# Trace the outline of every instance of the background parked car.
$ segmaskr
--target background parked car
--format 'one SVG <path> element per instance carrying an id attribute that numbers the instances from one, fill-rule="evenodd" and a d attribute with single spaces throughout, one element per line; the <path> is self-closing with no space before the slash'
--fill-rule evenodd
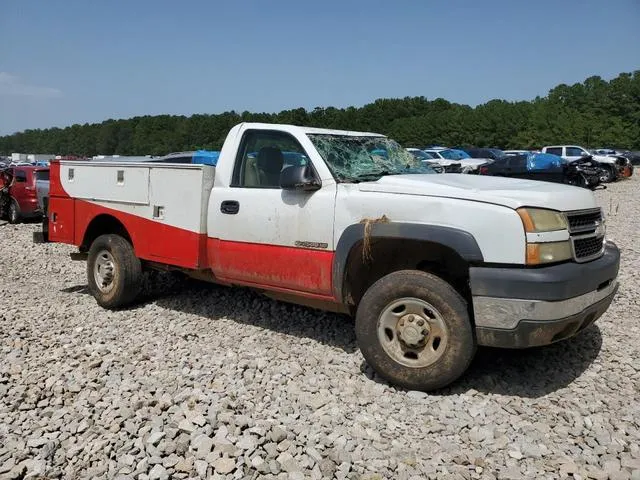
<path id="1" fill-rule="evenodd" d="M 196 151 L 175 152 L 159 157 L 155 157 L 143 160 L 153 163 L 184 163 L 199 164 L 216 165 L 220 152 L 218 151 L 198 150 Z"/>
<path id="2" fill-rule="evenodd" d="M 528 150 L 503 150 L 504 154 L 508 156 L 515 155 L 519 155 L 531 153 L 539 153 Z"/>
<path id="3" fill-rule="evenodd" d="M 628 159 L 632 165 L 640 165 L 640 151 L 626 151 L 621 154 L 621 155 Z"/>
<path id="4" fill-rule="evenodd" d="M 476 159 L 472 159 L 466 152 L 456 149 L 441 147 L 431 147 L 433 148 L 424 149 L 424 151 L 434 157 L 438 164 L 444 167 L 446 173 L 477 173 L 477 169 L 482 165 L 486 164 L 486 161 L 480 161 Z"/>
<path id="5" fill-rule="evenodd" d="M 445 168 L 441 165 L 440 165 L 435 157 L 428 153 L 420 149 L 416 148 L 411 147 L 405 149 L 410 153 L 417 159 L 421 161 L 425 164 L 429 166 L 437 173 L 445 173 Z"/>
<path id="6" fill-rule="evenodd" d="M 512 155 L 506 155 L 497 159 L 492 163 L 480 168 L 480 174 L 507 177 L 520 178 L 569 184 L 591 189 L 595 189 L 600 184 L 601 168 L 591 157 L 583 157 L 576 160 L 568 161 L 556 155 L 543 153 L 528 152 L 524 154 Z"/>
<path id="7" fill-rule="evenodd" d="M 49 169 L 39 169 L 35 171 L 36 196 L 38 201 L 39 208 L 43 215 L 46 215 L 47 211 L 48 204 L 49 190 Z"/>
<path id="8" fill-rule="evenodd" d="M 36 180 L 39 175 L 48 178 L 49 168 L 37 167 L 30 166 L 12 167 L 8 169 L 14 180 L 9 188 L 9 194 L 11 198 L 11 202 L 8 212 L 8 219 L 10 223 L 18 223 L 21 219 L 32 218 L 36 218 L 42 215 L 42 210 L 38 202 L 36 187 Z"/>
<path id="9" fill-rule="evenodd" d="M 496 148 L 474 148 L 465 148 L 461 150 L 465 151 L 471 158 L 481 159 L 485 159 L 496 160 L 504 157 L 505 153 L 501 150 Z"/>

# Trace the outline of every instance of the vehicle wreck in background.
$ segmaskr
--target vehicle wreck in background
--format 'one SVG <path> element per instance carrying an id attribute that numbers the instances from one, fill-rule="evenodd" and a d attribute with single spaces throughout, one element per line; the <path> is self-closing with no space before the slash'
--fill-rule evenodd
<path id="1" fill-rule="evenodd" d="M 598 163 L 602 171 L 600 179 L 604 183 L 608 183 L 616 180 L 621 177 L 628 177 L 632 175 L 633 171 L 633 166 L 628 158 L 620 155 L 600 155 L 591 153 L 581 146 L 569 145 L 557 145 L 555 146 L 546 146 L 541 149 L 542 152 L 557 155 L 570 162 L 584 158 L 591 158 Z"/>
<path id="2" fill-rule="evenodd" d="M 492 164 L 480 168 L 480 174 L 516 178 L 524 178 L 534 180 L 562 183 L 593 189 L 601 185 L 602 170 L 598 163 L 590 157 L 583 157 L 579 159 L 568 161 L 556 155 L 532 152 L 520 153 L 515 152 L 495 160 Z"/>

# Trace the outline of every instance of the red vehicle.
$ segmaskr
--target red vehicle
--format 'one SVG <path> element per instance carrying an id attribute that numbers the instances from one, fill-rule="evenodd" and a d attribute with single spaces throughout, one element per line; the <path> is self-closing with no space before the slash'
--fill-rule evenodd
<path id="1" fill-rule="evenodd" d="M 10 167 L 5 171 L 11 175 L 13 180 L 9 188 L 9 194 L 11 198 L 11 202 L 8 208 L 7 215 L 10 223 L 16 223 L 25 218 L 32 218 L 41 216 L 42 212 L 37 198 L 36 187 L 36 180 L 40 177 L 45 175 L 48 180 L 49 167 L 22 166 L 20 167 Z"/>

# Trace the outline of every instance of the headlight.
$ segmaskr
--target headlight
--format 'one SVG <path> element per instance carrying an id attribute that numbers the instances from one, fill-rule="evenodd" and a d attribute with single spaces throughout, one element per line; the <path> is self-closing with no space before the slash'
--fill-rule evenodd
<path id="1" fill-rule="evenodd" d="M 568 241 L 541 243 L 527 243 L 526 260 L 527 265 L 537 265 L 547 263 L 557 262 L 567 260 L 573 257 L 570 241 Z"/>
<path id="2" fill-rule="evenodd" d="M 551 210 L 535 208 L 521 208 L 516 210 L 522 220 L 526 233 L 537 233 L 564 230 L 568 228 L 567 222 L 565 216 L 559 212 Z"/>
<path id="3" fill-rule="evenodd" d="M 568 230 L 568 226 L 566 218 L 561 212 L 551 210 L 536 208 L 521 208 L 517 210 L 522 222 L 526 233 L 541 233 Z M 573 254 L 570 240 L 563 241 L 526 243 L 526 265 L 538 265 L 548 263 L 553 263 L 568 260 L 572 258 Z"/>

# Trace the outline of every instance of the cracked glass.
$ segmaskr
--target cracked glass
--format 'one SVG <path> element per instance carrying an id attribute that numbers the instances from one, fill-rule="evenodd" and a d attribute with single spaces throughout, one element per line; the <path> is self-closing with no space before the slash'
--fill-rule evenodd
<path id="1" fill-rule="evenodd" d="M 324 134 L 308 134 L 309 138 L 332 172 L 338 182 L 348 182 L 373 181 L 385 175 L 412 174 L 431 174 L 436 172 L 429 166 L 414 156 L 395 141 L 386 137 Z"/>

